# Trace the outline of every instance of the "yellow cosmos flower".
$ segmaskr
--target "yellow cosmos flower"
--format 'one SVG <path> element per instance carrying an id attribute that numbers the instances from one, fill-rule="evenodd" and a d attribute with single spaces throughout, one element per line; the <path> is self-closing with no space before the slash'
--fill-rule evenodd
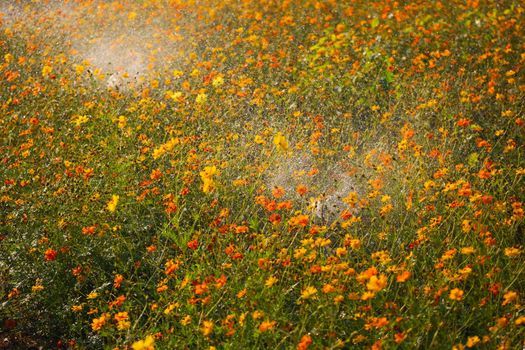
<path id="1" fill-rule="evenodd" d="M 202 332 L 204 336 L 208 336 L 213 332 L 214 324 L 212 321 L 203 321 L 201 328 L 201 332 Z"/>
<path id="2" fill-rule="evenodd" d="M 185 317 L 181 319 L 180 323 L 184 326 L 189 325 L 187 324 L 191 323 L 191 319 L 192 319 L 190 315 L 186 315 Z"/>
<path id="3" fill-rule="evenodd" d="M 377 292 L 383 289 L 387 286 L 388 282 L 388 280 L 386 276 L 382 274 L 378 277 L 375 275 L 371 276 L 369 281 L 367 284 L 367 289 L 374 292 Z"/>
<path id="4" fill-rule="evenodd" d="M 317 290 L 316 288 L 312 286 L 307 286 L 301 293 L 301 299 L 307 299 L 312 298 L 316 293 L 317 295 Z"/>
<path id="5" fill-rule="evenodd" d="M 273 276 L 271 276 L 266 280 L 265 285 L 265 286 L 269 288 L 273 286 L 278 280 L 278 279 Z"/>
<path id="6" fill-rule="evenodd" d="M 514 247 L 508 247 L 510 248 L 505 248 L 504 253 L 507 257 L 515 257 L 521 254 L 521 249 Z"/>
<path id="7" fill-rule="evenodd" d="M 288 142 L 285 137 L 281 132 L 278 132 L 275 136 L 273 140 L 273 142 L 276 147 L 279 151 L 287 151 L 289 147 Z"/>
<path id="8" fill-rule="evenodd" d="M 213 79 L 212 84 L 214 87 L 218 87 L 224 84 L 224 80 L 222 76 L 218 76 Z"/>
<path id="9" fill-rule="evenodd" d="M 518 293 L 513 291 L 509 291 L 507 292 L 506 292 L 503 298 L 504 299 L 502 303 L 502 305 L 506 305 L 515 301 L 518 299 Z"/>
<path id="10" fill-rule="evenodd" d="M 264 139 L 259 135 L 256 135 L 254 139 L 254 142 L 257 144 L 262 145 L 266 143 Z"/>
<path id="11" fill-rule="evenodd" d="M 472 336 L 474 337 L 468 337 L 468 339 L 466 345 L 469 348 L 473 347 L 482 340 L 477 336 Z"/>
<path id="12" fill-rule="evenodd" d="M 122 129 L 123 128 L 127 125 L 127 118 L 124 116 L 119 116 L 117 120 L 118 127 Z"/>
<path id="13" fill-rule="evenodd" d="M 135 350 L 154 350 L 154 337 L 150 335 L 151 336 L 147 336 L 144 340 L 140 340 L 132 344 L 132 349 Z"/>
<path id="14" fill-rule="evenodd" d="M 43 77 L 47 77 L 52 73 L 53 69 L 51 66 L 47 65 L 45 65 L 42 69 L 42 75 Z"/>
<path id="15" fill-rule="evenodd" d="M 197 95 L 195 102 L 200 105 L 206 103 L 207 99 L 207 94 L 203 93 L 201 93 Z"/>
<path id="16" fill-rule="evenodd" d="M 218 174 L 217 168 L 214 166 L 208 166 L 204 168 L 204 170 L 200 172 L 200 176 L 203 183 L 203 187 L 202 189 L 204 193 L 209 193 L 214 191 L 215 187 L 215 182 L 213 178 L 216 174 Z"/>
<path id="17" fill-rule="evenodd" d="M 119 200 L 119 196 L 117 195 L 113 195 L 111 200 L 107 203 L 107 210 L 111 212 L 115 212 Z"/>

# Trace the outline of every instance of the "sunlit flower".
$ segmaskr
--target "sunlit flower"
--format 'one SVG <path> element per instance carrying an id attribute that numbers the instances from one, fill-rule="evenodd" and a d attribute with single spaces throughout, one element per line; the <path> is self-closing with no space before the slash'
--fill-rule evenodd
<path id="1" fill-rule="evenodd" d="M 43 77 L 47 77 L 52 73 L 53 69 L 54 68 L 48 65 L 44 65 L 42 69 L 42 75 Z"/>
<path id="2" fill-rule="evenodd" d="M 192 319 L 190 315 L 186 315 L 185 317 L 181 319 L 180 323 L 184 326 L 189 325 L 187 324 L 191 323 L 191 319 Z"/>
<path id="3" fill-rule="evenodd" d="M 309 219 L 307 215 L 302 215 L 302 214 L 291 218 L 288 223 L 289 223 L 290 226 L 301 226 L 303 227 L 307 225 L 309 221 Z"/>
<path id="4" fill-rule="evenodd" d="M 307 334 L 306 334 L 302 336 L 300 341 L 297 347 L 297 350 L 306 350 L 313 342 L 312 338 Z"/>
<path id="5" fill-rule="evenodd" d="M 204 104 L 206 103 L 208 98 L 207 94 L 203 93 L 201 93 L 197 95 L 195 102 L 200 105 Z"/>
<path id="6" fill-rule="evenodd" d="M 411 272 L 409 271 L 403 271 L 402 273 L 396 276 L 396 281 L 400 283 L 403 283 L 407 281 L 411 276 Z"/>
<path id="7" fill-rule="evenodd" d="M 268 288 L 270 288 L 279 280 L 273 276 L 271 276 L 265 281 L 265 286 Z"/>
<path id="8" fill-rule="evenodd" d="M 381 274 L 378 278 L 376 275 L 371 276 L 368 283 L 367 284 L 367 288 L 369 291 L 376 292 L 380 291 L 386 287 L 388 283 L 387 277 L 385 275 Z"/>
<path id="9" fill-rule="evenodd" d="M 107 203 L 106 208 L 109 212 L 115 212 L 117 205 L 119 201 L 119 196 L 117 195 L 112 195 L 112 199 Z"/>
<path id="10" fill-rule="evenodd" d="M 114 285 L 113 283 L 114 288 L 120 288 L 122 281 L 123 283 L 124 278 L 121 274 L 117 274 L 114 279 Z"/>
<path id="11" fill-rule="evenodd" d="M 508 247 L 510 248 L 505 248 L 504 253 L 507 257 L 515 257 L 520 255 L 522 251 L 520 248 L 514 247 Z"/>
<path id="12" fill-rule="evenodd" d="M 301 298 L 304 299 L 308 299 L 312 298 L 316 293 L 317 295 L 317 290 L 316 288 L 312 286 L 309 286 L 302 290 L 301 294 Z"/>
<path id="13" fill-rule="evenodd" d="M 502 305 L 506 305 L 511 303 L 517 300 L 518 298 L 518 293 L 514 291 L 509 291 L 504 294 L 503 299 Z"/>
<path id="14" fill-rule="evenodd" d="M 275 321 L 263 321 L 259 326 L 258 328 L 260 332 L 265 332 L 270 330 L 274 328 L 277 322 Z"/>
<path id="15" fill-rule="evenodd" d="M 155 346 L 154 348 L 155 339 L 153 336 L 149 335 L 144 340 L 140 340 L 133 343 L 132 345 L 132 349 L 135 350 L 154 350 Z"/>
<path id="16" fill-rule="evenodd" d="M 59 253 L 55 250 L 50 248 L 44 252 L 44 259 L 47 261 L 52 261 L 56 259 L 58 254 Z"/>
<path id="17" fill-rule="evenodd" d="M 93 331 L 97 331 L 101 329 L 106 323 L 108 320 L 110 316 L 107 312 L 99 317 L 92 320 L 92 322 L 91 326 Z"/>
<path id="18" fill-rule="evenodd" d="M 459 288 L 455 288 L 450 291 L 449 298 L 452 300 L 459 301 L 463 299 L 464 292 L 460 289 Z"/>
<path id="19" fill-rule="evenodd" d="M 37 283 L 31 287 L 32 292 L 38 292 L 45 289 L 45 288 L 42 284 L 38 283 Z"/>
<path id="20" fill-rule="evenodd" d="M 285 137 L 281 132 L 278 132 L 274 137 L 273 142 L 276 147 L 279 151 L 287 151 L 289 147 L 288 142 Z"/>
<path id="21" fill-rule="evenodd" d="M 201 329 L 202 334 L 207 337 L 208 336 L 213 332 L 214 325 L 213 321 L 206 320 L 202 322 Z"/>
<path id="22" fill-rule="evenodd" d="M 214 166 L 208 166 L 203 169 L 204 170 L 200 172 L 200 176 L 203 183 L 202 191 L 205 193 L 209 193 L 214 191 L 215 189 L 216 184 L 213 177 L 219 173 L 216 167 Z"/>
<path id="23" fill-rule="evenodd" d="M 266 144 L 266 142 L 260 135 L 256 135 L 254 139 L 254 142 L 257 144 L 262 145 Z"/>
<path id="24" fill-rule="evenodd" d="M 473 337 L 468 337 L 466 345 L 469 348 L 473 347 L 481 341 L 479 337 L 477 336 L 471 336 Z"/>
<path id="25" fill-rule="evenodd" d="M 216 77 L 212 80 L 212 85 L 215 87 L 219 87 L 224 84 L 224 78 L 220 75 Z"/>

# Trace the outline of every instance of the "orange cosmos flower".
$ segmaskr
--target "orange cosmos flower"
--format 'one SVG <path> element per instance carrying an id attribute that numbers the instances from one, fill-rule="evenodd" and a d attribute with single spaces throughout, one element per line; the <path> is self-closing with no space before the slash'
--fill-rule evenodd
<path id="1" fill-rule="evenodd" d="M 313 342 L 311 337 L 310 336 L 306 334 L 307 335 L 303 335 L 297 347 L 297 350 L 306 350 L 312 343 Z"/>
<path id="2" fill-rule="evenodd" d="M 277 186 L 272 190 L 272 196 L 277 199 L 283 197 L 285 193 L 285 189 L 283 187 Z"/>
<path id="3" fill-rule="evenodd" d="M 82 234 L 87 235 L 93 235 L 95 234 L 96 226 L 91 226 L 82 228 Z"/>
<path id="4" fill-rule="evenodd" d="M 97 331 L 101 329 L 106 323 L 110 316 L 108 313 L 106 313 L 101 316 L 92 320 L 92 329 L 93 331 Z"/>
<path id="5" fill-rule="evenodd" d="M 288 222 L 290 226 L 300 226 L 304 227 L 308 224 L 309 220 L 308 216 L 306 215 L 301 215 L 303 214 L 292 217 Z"/>
<path id="6" fill-rule="evenodd" d="M 198 245 L 198 240 L 194 239 L 195 240 L 192 240 L 187 243 L 187 247 L 191 250 L 195 250 L 197 249 L 199 244 Z"/>
<path id="7" fill-rule="evenodd" d="M 301 196 L 305 195 L 308 191 L 308 189 L 305 185 L 301 184 L 296 187 L 296 192 Z"/>
<path id="8" fill-rule="evenodd" d="M 504 300 L 502 303 L 502 305 L 506 305 L 515 301 L 518 299 L 518 293 L 513 291 L 509 291 L 504 294 Z"/>
<path id="9" fill-rule="evenodd" d="M 214 325 L 213 321 L 204 320 L 201 327 L 201 333 L 202 331 L 203 335 L 207 337 L 208 336 L 213 332 Z"/>
<path id="10" fill-rule="evenodd" d="M 114 319 L 117 321 L 121 321 L 129 319 L 128 312 L 124 311 L 122 312 L 118 312 L 120 313 L 115 314 Z"/>
<path id="11" fill-rule="evenodd" d="M 378 277 L 375 275 L 371 276 L 369 281 L 367 284 L 367 289 L 374 292 L 377 292 L 383 289 L 387 286 L 388 282 L 388 280 L 386 276 L 382 274 Z"/>
<path id="12" fill-rule="evenodd" d="M 276 321 L 263 321 L 259 326 L 259 331 L 261 332 L 265 332 L 274 328 L 276 324 Z"/>
<path id="13" fill-rule="evenodd" d="M 175 261 L 171 259 L 165 263 L 165 274 L 168 275 L 169 275 L 178 270 L 180 263 Z"/>
<path id="14" fill-rule="evenodd" d="M 452 300 L 459 301 L 463 299 L 464 292 L 460 289 L 459 288 L 455 288 L 450 291 L 449 298 Z"/>
<path id="15" fill-rule="evenodd" d="M 396 276 L 396 281 L 400 283 L 406 282 L 411 276 L 411 273 L 408 271 L 403 271 L 402 273 Z"/>
<path id="16" fill-rule="evenodd" d="M 47 249 L 44 254 L 44 257 L 46 261 L 52 261 L 56 259 L 58 252 L 53 249 L 49 248 L 51 249 Z"/>
<path id="17" fill-rule="evenodd" d="M 113 288 L 120 288 L 121 284 L 124 279 L 124 277 L 122 275 L 118 274 L 115 277 L 113 286 L 115 287 Z"/>

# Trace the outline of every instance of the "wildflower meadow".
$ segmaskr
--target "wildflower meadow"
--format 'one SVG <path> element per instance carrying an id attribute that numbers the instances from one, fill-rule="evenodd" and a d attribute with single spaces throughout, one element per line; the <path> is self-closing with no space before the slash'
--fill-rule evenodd
<path id="1" fill-rule="evenodd" d="M 525 2 L 516 0 L 0 0 L 0 349 L 300 349 L 524 349 L 525 339 Z"/>

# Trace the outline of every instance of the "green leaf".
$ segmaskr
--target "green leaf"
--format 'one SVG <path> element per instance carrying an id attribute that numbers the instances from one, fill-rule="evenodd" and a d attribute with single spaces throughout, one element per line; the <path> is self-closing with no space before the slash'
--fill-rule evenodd
<path id="1" fill-rule="evenodd" d="M 473 167 L 478 163 L 479 159 L 479 154 L 476 152 L 472 153 L 468 156 L 468 163 L 470 167 Z"/>
<path id="2" fill-rule="evenodd" d="M 386 70 L 385 73 L 384 78 L 387 83 L 392 83 L 394 80 L 394 74 L 388 70 Z"/>
<path id="3" fill-rule="evenodd" d="M 258 231 L 259 225 L 259 220 L 255 217 L 253 217 L 250 221 L 249 227 L 253 230 L 256 231 Z"/>

